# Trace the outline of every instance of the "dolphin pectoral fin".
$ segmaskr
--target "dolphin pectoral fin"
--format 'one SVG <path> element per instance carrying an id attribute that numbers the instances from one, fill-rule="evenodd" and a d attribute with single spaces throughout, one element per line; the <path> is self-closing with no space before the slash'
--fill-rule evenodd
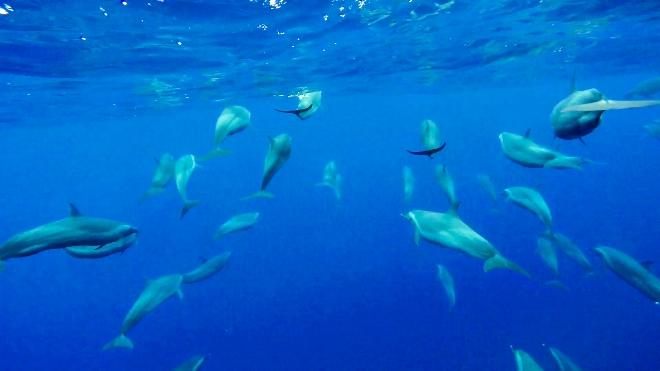
<path id="1" fill-rule="evenodd" d="M 660 100 L 637 100 L 625 101 L 605 100 L 601 100 L 596 102 L 569 106 L 563 109 L 562 112 L 582 112 L 601 111 L 625 109 L 638 108 L 660 105 Z"/>
<path id="2" fill-rule="evenodd" d="M 98 250 L 101 249 L 107 245 L 108 244 L 102 244 L 94 248 L 94 250 Z"/>
<path id="3" fill-rule="evenodd" d="M 73 203 L 69 203 L 69 211 L 70 217 L 77 217 L 82 215 L 78 209 Z"/>
<path id="4" fill-rule="evenodd" d="M 181 219 L 187 214 L 189 210 L 198 205 L 199 205 L 200 202 L 199 201 L 195 201 L 189 200 L 185 202 L 183 207 L 182 207 L 180 215 L 180 219 Z"/>
<path id="5" fill-rule="evenodd" d="M 106 350 L 114 348 L 122 348 L 133 349 L 133 344 L 131 340 L 126 336 L 124 334 L 120 334 L 119 336 L 114 339 L 103 346 L 103 350 Z"/>
<path id="6" fill-rule="evenodd" d="M 483 266 L 483 271 L 488 272 L 494 269 L 508 269 L 519 273 L 529 278 L 531 276 L 525 270 L 516 264 L 501 255 L 496 255 L 486 260 Z"/>

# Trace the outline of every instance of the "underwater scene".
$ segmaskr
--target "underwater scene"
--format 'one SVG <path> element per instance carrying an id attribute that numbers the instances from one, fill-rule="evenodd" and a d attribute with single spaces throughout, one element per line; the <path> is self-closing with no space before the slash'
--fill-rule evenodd
<path id="1" fill-rule="evenodd" d="M 660 242 L 660 5 L 659 1 L 527 0 L 111 0 L 88 1 L 0 0 L 0 371 L 47 370 L 587 370 L 656 371 L 660 369 Z"/>

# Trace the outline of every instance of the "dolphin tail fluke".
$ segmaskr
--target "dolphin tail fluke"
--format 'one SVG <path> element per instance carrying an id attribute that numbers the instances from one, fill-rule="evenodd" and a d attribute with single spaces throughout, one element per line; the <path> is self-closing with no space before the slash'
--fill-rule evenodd
<path id="1" fill-rule="evenodd" d="M 501 255 L 496 255 L 486 260 L 483 266 L 483 271 L 488 272 L 494 269 L 508 269 L 521 274 L 527 277 L 530 277 L 529 273 L 515 263 L 509 260 Z"/>
<path id="2" fill-rule="evenodd" d="M 122 348 L 133 349 L 133 344 L 131 340 L 125 335 L 124 334 L 120 334 L 119 336 L 114 339 L 103 346 L 103 350 L 106 350 L 116 348 Z"/>
<path id="3" fill-rule="evenodd" d="M 217 158 L 222 157 L 229 155 L 232 151 L 225 149 L 217 148 L 204 155 L 202 155 L 199 159 L 200 162 L 203 162 Z"/>
<path id="4" fill-rule="evenodd" d="M 260 198 L 267 199 L 271 199 L 275 197 L 274 194 L 264 190 L 262 190 L 245 197 L 241 198 L 242 201 L 252 200 L 253 199 Z"/>
<path id="5" fill-rule="evenodd" d="M 189 200 L 184 203 L 184 205 L 181 210 L 180 216 L 181 220 L 189 211 L 191 209 L 194 207 L 198 206 L 200 202 L 199 201 L 195 201 Z"/>
<path id="6" fill-rule="evenodd" d="M 285 110 L 275 109 L 275 111 L 284 113 L 288 113 L 293 114 L 299 118 L 301 120 L 305 120 L 306 118 L 301 115 L 301 114 L 310 110 L 313 106 L 311 103 L 308 107 L 300 109 L 290 110 Z"/>
<path id="7" fill-rule="evenodd" d="M 599 111 L 614 110 L 635 108 L 639 108 L 660 105 L 660 100 L 629 100 L 625 101 L 607 100 L 601 100 L 596 102 L 584 104 L 575 105 L 564 108 L 561 112 L 584 112 Z"/>

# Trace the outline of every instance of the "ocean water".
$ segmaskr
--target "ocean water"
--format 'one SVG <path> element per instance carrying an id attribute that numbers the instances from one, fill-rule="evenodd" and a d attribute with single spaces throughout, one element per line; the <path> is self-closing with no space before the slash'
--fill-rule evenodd
<path id="1" fill-rule="evenodd" d="M 85 214 L 127 222 L 139 229 L 139 242 L 124 252 L 99 259 L 75 259 L 59 249 L 6 261 L 0 276 L 0 370 L 170 370 L 198 353 L 206 357 L 201 370 L 514 370 L 512 347 L 525 349 L 547 370 L 558 369 L 546 347 L 558 347 L 585 370 L 660 370 L 660 307 L 611 273 L 592 249 L 600 244 L 616 247 L 640 260 L 660 259 L 660 142 L 646 134 L 642 126 L 660 118 L 660 107 L 606 112 L 601 126 L 581 142 L 554 139 L 549 117 L 553 105 L 570 93 L 573 75 L 577 89 L 596 87 L 609 97 L 620 100 L 639 83 L 660 75 L 660 7 L 657 2 L 575 1 L 251 1 L 80 1 L 16 1 L 2 5 L 6 15 L 0 15 L 0 128 L 1 180 L 0 237 L 3 241 L 20 232 L 65 217 L 72 202 Z M 450 207 L 434 177 L 434 167 L 443 163 L 455 179 L 462 219 L 531 274 L 531 279 L 504 269 L 483 273 L 481 260 L 423 241 L 415 247 L 413 226 L 400 215 L 414 208 L 444 212 Z M 188 195 L 201 203 L 180 220 L 181 201 L 173 183 L 160 195 L 140 203 L 161 153 L 202 155 L 212 149 L 215 120 L 225 106 L 239 104 L 251 110 L 251 126 L 222 143 L 231 155 L 202 163 L 189 180 Z M 595 266 L 589 275 L 560 253 L 559 277 L 567 291 L 544 284 L 555 278 L 536 254 L 536 239 L 545 227 L 531 214 L 504 200 L 503 188 L 518 185 L 538 188 L 552 210 L 555 230 L 572 238 Z M 167 299 L 128 333 L 136 348 L 101 350 L 104 344 L 118 335 L 123 318 L 150 279 L 189 271 L 206 259 L 228 250 L 233 253 L 225 269 L 206 280 L 183 286 L 183 299 Z M 534 141 L 592 160 L 581 171 L 524 168 L 508 160 L 500 150 L 499 132 L 523 133 L 529 129 Z M 259 188 L 269 135 L 291 134 L 293 154 L 267 187 L 274 199 L 241 201 Z M 420 149 L 420 126 L 423 119 L 435 120 L 448 147 L 431 159 L 409 155 L 404 149 Z M 305 90 L 323 90 L 322 108 L 307 121 L 273 110 L 296 107 L 295 94 Z M 212 240 L 215 229 L 233 214 L 258 211 L 262 215 L 255 228 Z M 331 159 L 343 176 L 343 198 L 338 202 L 330 189 L 315 186 Z M 444 264 L 454 277 L 457 299 L 452 311 L 436 274 L 436 264 Z M 410 166 L 416 178 L 414 197 L 403 201 L 402 167 Z M 477 182 L 477 174 L 489 174 L 499 198 L 494 202 Z"/>

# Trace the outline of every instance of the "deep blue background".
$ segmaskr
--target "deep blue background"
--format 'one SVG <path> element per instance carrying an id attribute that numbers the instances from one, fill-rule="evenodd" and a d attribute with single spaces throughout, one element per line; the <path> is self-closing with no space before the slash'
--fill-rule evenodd
<path id="1" fill-rule="evenodd" d="M 8 262 L 0 277 L 0 357 L 2 370 L 168 370 L 196 353 L 206 354 L 208 370 L 271 369 L 382 369 L 504 370 L 514 368 L 510 345 L 528 350 L 547 370 L 555 369 L 545 344 L 558 347 L 587 370 L 657 370 L 659 366 L 660 308 L 607 271 L 591 250 L 597 243 L 617 247 L 640 259 L 658 259 L 660 142 L 645 136 L 642 125 L 658 117 L 660 109 L 605 113 L 602 127 L 586 138 L 586 143 L 553 141 L 548 115 L 553 105 L 567 94 L 567 81 L 553 85 L 449 91 L 431 95 L 412 95 L 389 92 L 347 95 L 324 86 L 323 110 L 305 122 L 271 110 L 296 103 L 282 98 L 233 100 L 252 110 L 252 128 L 225 141 L 233 154 L 205 164 L 193 174 L 188 195 L 203 203 L 179 221 L 180 200 L 173 185 L 162 195 L 141 204 L 137 200 L 149 184 L 156 157 L 166 151 L 178 156 L 188 153 L 203 154 L 211 147 L 214 122 L 224 103 L 202 102 L 144 112 L 104 117 L 68 114 L 40 116 L 38 105 L 19 123 L 3 126 L 0 136 L 1 179 L 0 236 L 3 240 L 20 231 L 65 216 L 69 200 L 76 203 L 83 213 L 126 221 L 140 228 L 139 243 L 123 254 L 95 261 L 77 260 L 58 250 Z M 507 271 L 482 272 L 482 262 L 424 242 L 414 247 L 412 226 L 398 215 L 412 207 L 441 211 L 449 207 L 433 176 L 433 166 L 445 163 L 456 180 L 462 218 L 509 257 L 532 272 L 532 280 Z M 569 287 L 569 292 L 547 287 L 542 282 L 553 277 L 534 252 L 542 225 L 534 216 L 500 199 L 495 205 L 475 181 L 478 173 L 490 174 L 499 191 L 512 184 L 538 187 L 552 209 L 557 230 L 573 238 L 595 264 L 595 274 L 586 277 L 575 264 L 561 255 L 559 278 Z M 226 270 L 205 281 L 184 287 L 184 299 L 165 302 L 128 334 L 135 343 L 134 351 L 100 351 L 103 344 L 117 335 L 123 317 L 149 278 L 186 271 L 226 248 L 234 252 Z M 597 161 L 580 171 L 523 168 L 507 160 L 500 152 L 497 136 L 500 131 L 524 132 L 529 127 L 536 141 Z M 268 188 L 277 195 L 274 200 L 239 201 L 258 188 L 268 136 L 284 132 L 293 136 L 293 155 Z M 448 148 L 434 160 L 408 156 L 402 149 L 419 147 L 419 125 L 425 117 L 437 121 Z M 256 228 L 213 241 L 214 229 L 231 215 L 256 210 L 263 214 Z M 578 87 L 597 87 L 613 98 L 622 97 L 629 87 L 646 76 L 622 76 L 616 80 L 582 75 Z M 335 160 L 344 178 L 344 200 L 337 203 L 330 189 L 315 187 L 328 160 Z M 455 277 L 458 304 L 451 313 L 435 273 L 435 264 L 443 263 Z M 403 203 L 401 169 L 410 165 L 418 181 L 411 205 Z M 79 103 L 91 108 L 110 105 L 117 92 L 98 92 Z"/>

